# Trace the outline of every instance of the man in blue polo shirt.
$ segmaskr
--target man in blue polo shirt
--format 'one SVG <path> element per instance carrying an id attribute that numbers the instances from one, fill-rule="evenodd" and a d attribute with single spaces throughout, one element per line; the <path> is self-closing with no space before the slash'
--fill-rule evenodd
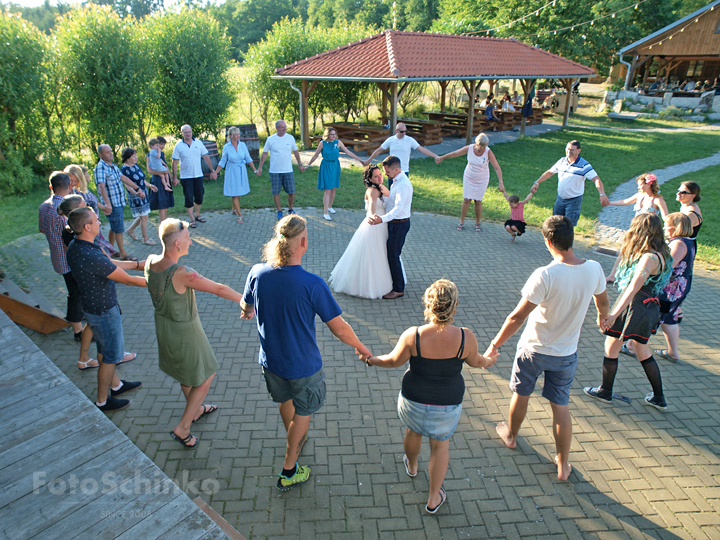
<path id="1" fill-rule="evenodd" d="M 593 181 L 599 193 L 601 205 L 604 207 L 609 205 L 609 201 L 605 193 L 604 187 L 598 175 L 590 164 L 584 159 L 580 157 L 581 146 L 579 141 L 573 140 L 566 145 L 566 157 L 560 159 L 535 182 L 531 190 L 534 194 L 540 184 L 555 174 L 558 174 L 558 194 L 553 211 L 553 215 L 567 216 L 575 227 L 579 219 L 584 191 L 585 180 Z"/>
<path id="2" fill-rule="evenodd" d="M 112 261 L 106 253 L 94 241 L 100 229 L 100 221 L 91 208 L 85 207 L 73 210 L 68 217 L 68 224 L 76 236 L 67 248 L 67 261 L 73 276 L 79 287 L 83 312 L 96 340 L 99 366 L 98 377 L 98 392 L 96 406 L 103 412 L 112 412 L 126 408 L 129 404 L 128 400 L 115 398 L 142 387 L 142 382 L 130 382 L 118 379 L 115 369 L 116 364 L 123 362 L 125 355 L 121 314 L 117 299 L 115 282 L 142 287 L 147 287 L 144 277 L 128 275 L 124 270 L 143 270 L 145 261 Z"/>

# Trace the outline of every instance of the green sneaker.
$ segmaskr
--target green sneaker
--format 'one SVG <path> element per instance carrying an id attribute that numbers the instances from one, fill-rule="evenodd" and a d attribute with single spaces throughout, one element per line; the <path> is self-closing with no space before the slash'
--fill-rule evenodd
<path id="1" fill-rule="evenodd" d="M 288 478 L 281 474 L 280 473 L 276 488 L 280 491 L 288 491 L 297 485 L 304 483 L 309 479 L 311 471 L 310 467 L 306 466 L 300 466 L 296 464 L 296 472 L 292 477 Z"/>

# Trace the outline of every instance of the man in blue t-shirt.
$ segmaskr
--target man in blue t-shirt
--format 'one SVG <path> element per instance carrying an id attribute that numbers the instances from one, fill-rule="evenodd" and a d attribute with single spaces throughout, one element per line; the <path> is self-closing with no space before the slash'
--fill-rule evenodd
<path id="1" fill-rule="evenodd" d="M 308 247 L 308 237 L 305 219 L 293 213 L 277 223 L 274 236 L 264 247 L 263 257 L 268 263 L 255 265 L 248 275 L 241 305 L 243 319 L 250 320 L 257 314 L 257 323 L 261 345 L 259 360 L 270 395 L 279 408 L 287 433 L 287 445 L 283 469 L 276 486 L 280 491 L 286 491 L 308 480 L 310 475 L 310 467 L 297 465 L 297 459 L 307 436 L 311 415 L 321 408 L 325 399 L 325 382 L 321 355 L 316 341 L 315 316 L 319 315 L 322 320 L 339 340 L 354 348 L 357 355 L 370 354 L 369 350 L 359 340 L 350 326 L 341 316 L 342 312 L 323 279 L 302 269 L 301 260 Z"/>

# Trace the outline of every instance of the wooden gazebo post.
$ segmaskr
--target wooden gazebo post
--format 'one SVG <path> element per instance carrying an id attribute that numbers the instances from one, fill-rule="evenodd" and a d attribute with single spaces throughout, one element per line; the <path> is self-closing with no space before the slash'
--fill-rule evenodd
<path id="1" fill-rule="evenodd" d="M 475 96 L 477 92 L 478 84 L 476 80 L 464 81 L 463 79 L 462 83 L 468 95 L 468 115 L 466 137 L 466 144 L 470 144 L 472 140 L 473 132 L 474 114 Z"/>
<path id="2" fill-rule="evenodd" d="M 573 79 L 561 79 L 563 86 L 566 91 L 566 100 L 562 128 L 563 129 L 567 128 L 568 123 L 570 106 L 572 97 L 572 93 Z"/>
<path id="3" fill-rule="evenodd" d="M 311 149 L 311 141 L 309 131 L 309 117 L 308 113 L 309 111 L 308 98 L 317 85 L 318 81 L 314 81 L 310 84 L 308 84 L 308 80 L 301 80 L 301 92 L 302 96 L 301 103 L 302 110 L 301 115 L 302 122 L 301 131 L 303 135 L 303 142 L 305 149 Z"/>
<path id="4" fill-rule="evenodd" d="M 449 81 L 438 81 L 439 84 L 441 89 L 441 100 L 440 104 L 441 106 L 440 108 L 441 112 L 445 112 L 446 95 L 446 91 Z"/>
<path id="5" fill-rule="evenodd" d="M 536 79 L 521 79 L 520 81 L 524 94 L 523 109 L 529 100 L 530 94 L 535 85 Z M 523 113 L 521 123 L 520 136 L 525 136 L 526 118 Z"/>

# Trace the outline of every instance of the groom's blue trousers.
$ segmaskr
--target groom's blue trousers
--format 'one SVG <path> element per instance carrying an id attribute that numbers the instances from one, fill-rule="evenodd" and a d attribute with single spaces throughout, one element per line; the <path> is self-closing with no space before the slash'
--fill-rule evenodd
<path id="1" fill-rule="evenodd" d="M 407 220 L 398 221 L 392 221 L 388 222 L 387 256 L 391 274 L 393 286 L 393 291 L 403 293 L 405 286 L 400 257 L 405 240 L 410 228 L 410 222 L 408 218 Z"/>

